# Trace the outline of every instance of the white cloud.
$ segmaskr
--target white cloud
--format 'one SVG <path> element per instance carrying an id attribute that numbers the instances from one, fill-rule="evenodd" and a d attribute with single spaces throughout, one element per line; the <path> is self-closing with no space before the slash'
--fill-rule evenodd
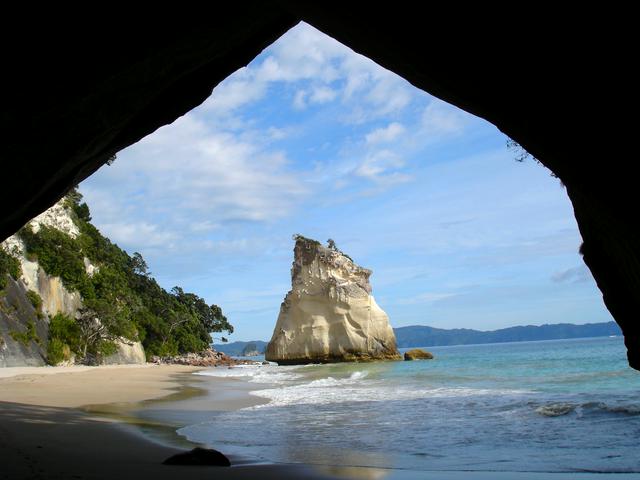
<path id="1" fill-rule="evenodd" d="M 205 101 L 201 108 L 208 111 L 212 111 L 219 114 L 227 114 L 243 106 L 254 102 L 263 98 L 266 93 L 268 84 L 262 81 L 256 80 L 254 73 L 246 67 L 235 73 L 216 87 L 213 91 L 212 95 Z"/>
<path id="2" fill-rule="evenodd" d="M 434 98 L 425 109 L 422 115 L 422 121 L 421 130 L 427 135 L 431 137 L 438 137 L 448 135 L 456 134 L 460 133 L 463 129 L 468 117 L 464 112 L 451 105 Z"/>
<path id="3" fill-rule="evenodd" d="M 376 107 L 375 115 L 379 116 L 386 115 L 402 110 L 410 103 L 411 97 L 411 93 L 407 87 L 406 82 L 396 75 L 385 70 L 383 75 L 379 79 L 372 87 L 366 98 L 370 103 Z"/>
<path id="4" fill-rule="evenodd" d="M 375 182 L 388 184 L 404 182 L 410 180 L 410 176 L 397 171 L 406 164 L 399 155 L 389 150 L 383 149 L 367 155 L 363 162 L 357 167 L 354 173 L 358 176 L 363 177 Z"/>
<path id="5" fill-rule="evenodd" d="M 201 221 L 193 222 L 190 226 L 190 230 L 193 232 L 209 232 L 220 229 L 221 225 L 215 222 L 206 220 L 207 221 Z"/>
<path id="6" fill-rule="evenodd" d="M 109 223 L 101 225 L 104 231 L 113 242 L 120 244 L 129 246 L 129 248 L 136 247 L 141 250 L 157 247 L 166 248 L 172 248 L 174 243 L 179 238 L 176 233 L 166 230 L 157 225 L 146 222 L 138 223 Z"/>
<path id="7" fill-rule="evenodd" d="M 207 230 L 211 226 L 230 221 L 264 221 L 285 217 L 308 192 L 299 175 L 289 172 L 287 157 L 281 152 L 268 150 L 259 144 L 225 132 L 212 131 L 192 114 L 188 114 L 121 153 L 119 160 L 105 171 L 105 177 L 116 177 L 130 180 L 121 184 L 107 182 L 105 188 L 109 189 L 110 207 L 101 211 L 103 224 L 116 224 L 115 219 L 130 215 L 148 218 L 165 215 L 167 224 L 177 230 L 183 228 Z M 133 195 L 140 196 L 135 212 L 126 207 Z M 87 194 L 98 199 L 108 193 L 101 194 L 94 183 Z M 135 231 L 119 229 L 120 233 L 130 240 Z M 191 220 L 198 217 L 198 226 Z M 116 193 L 114 189 L 123 189 Z"/>
<path id="8" fill-rule="evenodd" d="M 385 127 L 374 130 L 366 135 L 365 139 L 367 144 L 388 143 L 394 141 L 397 137 L 404 133 L 405 129 L 400 123 L 394 122 Z"/>
<path id="9" fill-rule="evenodd" d="M 305 99 L 308 93 L 304 90 L 297 90 L 294 96 L 293 104 L 293 108 L 297 110 L 302 110 L 306 108 L 306 101 Z"/>
<path id="10" fill-rule="evenodd" d="M 375 82 L 375 78 L 380 75 L 380 73 L 383 69 L 369 59 L 360 55 L 355 54 L 346 56 L 342 62 L 342 69 L 346 72 L 345 79 L 345 86 L 343 92 L 343 97 L 345 101 L 350 100 L 358 94 L 366 90 L 368 86 Z"/>
<path id="11" fill-rule="evenodd" d="M 269 127 L 267 130 L 268 135 L 271 140 L 281 140 L 287 137 L 289 133 L 288 129 L 283 128 Z"/>
<path id="12" fill-rule="evenodd" d="M 271 83 L 280 82 L 298 85 L 291 106 L 297 110 L 302 110 L 310 104 L 325 104 L 339 97 L 354 110 L 343 118 L 350 123 L 362 123 L 371 119 L 397 113 L 409 105 L 412 97 L 410 86 L 405 80 L 305 23 L 300 23 L 284 35 L 269 48 L 269 54 L 257 64 L 241 69 L 215 88 L 212 95 L 203 105 L 204 110 L 220 115 L 228 115 L 239 108 L 263 99 Z"/>
<path id="13" fill-rule="evenodd" d="M 317 79 L 328 83 L 339 77 L 338 71 L 331 64 L 332 58 L 336 57 L 336 51 L 344 47 L 334 40 L 328 41 L 320 35 L 307 36 L 303 42 L 297 43 L 290 40 L 285 42 L 281 39 L 276 43 L 272 54 L 265 59 L 256 70 L 256 80 L 264 82 L 293 82 L 308 79 Z M 335 49 L 331 42 L 335 42 L 339 47 Z M 291 31 L 295 35 L 301 32 Z"/>
<path id="14" fill-rule="evenodd" d="M 258 68 L 258 78 L 267 81 L 285 81 L 289 82 L 304 79 L 317 79 L 328 83 L 338 78 L 339 74 L 333 62 L 352 51 L 337 41 L 305 23 L 300 23 L 281 37 L 270 49 L 271 54 Z"/>
<path id="15" fill-rule="evenodd" d="M 320 104 L 327 103 L 332 101 L 337 97 L 337 92 L 325 86 L 321 86 L 314 89 L 310 96 L 309 100 L 313 103 Z"/>
<path id="16" fill-rule="evenodd" d="M 407 305 L 429 303 L 433 303 L 438 302 L 445 299 L 455 297 L 459 294 L 452 293 L 426 292 L 426 293 L 419 294 L 414 296 L 398 300 L 397 303 L 401 305 Z"/>

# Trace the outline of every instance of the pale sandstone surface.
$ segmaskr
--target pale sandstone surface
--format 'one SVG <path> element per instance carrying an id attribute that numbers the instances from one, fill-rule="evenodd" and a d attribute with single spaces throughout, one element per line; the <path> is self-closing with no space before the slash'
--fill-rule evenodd
<path id="1" fill-rule="evenodd" d="M 326 247 L 313 240 L 297 236 L 294 251 L 294 261 L 292 267 L 292 288 L 283 301 L 272 338 L 266 349 L 266 359 L 281 364 L 294 364 L 385 359 L 401 359 L 397 350 L 395 336 L 386 314 L 377 304 L 372 294 L 369 279 L 372 272 L 355 264 L 348 256 L 334 247 Z"/>

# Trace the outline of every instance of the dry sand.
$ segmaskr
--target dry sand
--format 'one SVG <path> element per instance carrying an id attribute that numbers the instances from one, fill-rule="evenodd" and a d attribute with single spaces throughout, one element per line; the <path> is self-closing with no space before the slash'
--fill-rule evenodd
<path id="1" fill-rule="evenodd" d="M 203 368 L 175 365 L 149 365 L 135 366 L 126 365 L 95 367 L 19 367 L 0 369 L 0 401 L 43 406 L 75 408 L 87 405 L 127 402 L 135 402 L 165 396 L 179 389 L 181 385 L 175 378 L 181 374 L 194 372 Z"/>
<path id="2" fill-rule="evenodd" d="M 164 466 L 161 461 L 182 450 L 148 439 L 134 426 L 77 409 L 82 406 L 93 405 L 92 411 L 100 411 L 96 406 L 103 405 L 108 412 L 108 404 L 142 401 L 166 396 L 179 391 L 197 368 L 192 367 L 147 365 L 138 366 L 39 368 L 18 368 L 0 369 L 0 480 L 28 479 L 123 479 L 184 480 L 213 478 L 220 479 L 307 479 L 311 480 L 334 479 L 366 479 L 405 480 L 421 479 L 456 480 L 468 479 L 481 480 L 539 480 L 543 479 L 572 480 L 600 480 L 610 475 L 495 472 L 421 472 L 370 468 L 291 465 L 243 465 L 228 467 Z M 217 384 L 208 383 L 208 408 L 212 408 L 211 401 L 215 403 L 214 409 L 241 408 L 252 401 L 224 391 L 231 384 L 208 376 L 206 382 L 219 382 L 221 392 L 217 395 L 210 395 Z M 616 480 L 639 477 L 616 474 Z M 198 408 L 195 402 L 187 408 Z"/>

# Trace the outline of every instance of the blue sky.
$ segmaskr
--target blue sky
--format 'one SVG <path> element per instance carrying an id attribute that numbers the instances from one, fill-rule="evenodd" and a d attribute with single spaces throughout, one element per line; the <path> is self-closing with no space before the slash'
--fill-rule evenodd
<path id="1" fill-rule="evenodd" d="M 118 154 L 115 164 L 102 168 L 80 185 L 97 227 L 127 252 L 140 251 L 160 284 L 168 289 L 177 284 L 220 306 L 237 329 L 230 340 L 270 339 L 282 299 L 289 289 L 294 233 L 325 241 L 330 237 L 359 264 L 372 270 L 373 293 L 395 327 L 419 323 L 444 328 L 464 327 L 486 330 L 516 325 L 569 322 L 587 323 L 611 320 L 594 281 L 577 253 L 581 240 L 565 189 L 545 168 L 532 161 L 518 163 L 506 146 L 506 137 L 492 125 L 414 88 L 406 81 L 305 24 L 297 25 L 248 65 L 225 80 L 201 106 Z"/>

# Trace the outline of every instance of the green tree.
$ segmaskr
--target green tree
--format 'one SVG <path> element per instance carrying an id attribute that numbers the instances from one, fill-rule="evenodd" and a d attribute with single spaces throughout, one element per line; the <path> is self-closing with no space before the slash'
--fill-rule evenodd
<path id="1" fill-rule="evenodd" d="M 139 252 L 134 252 L 131 258 L 131 268 L 135 274 L 145 276 L 145 277 L 150 275 L 150 272 L 148 270 L 148 266 L 146 262 L 142 256 Z"/>

